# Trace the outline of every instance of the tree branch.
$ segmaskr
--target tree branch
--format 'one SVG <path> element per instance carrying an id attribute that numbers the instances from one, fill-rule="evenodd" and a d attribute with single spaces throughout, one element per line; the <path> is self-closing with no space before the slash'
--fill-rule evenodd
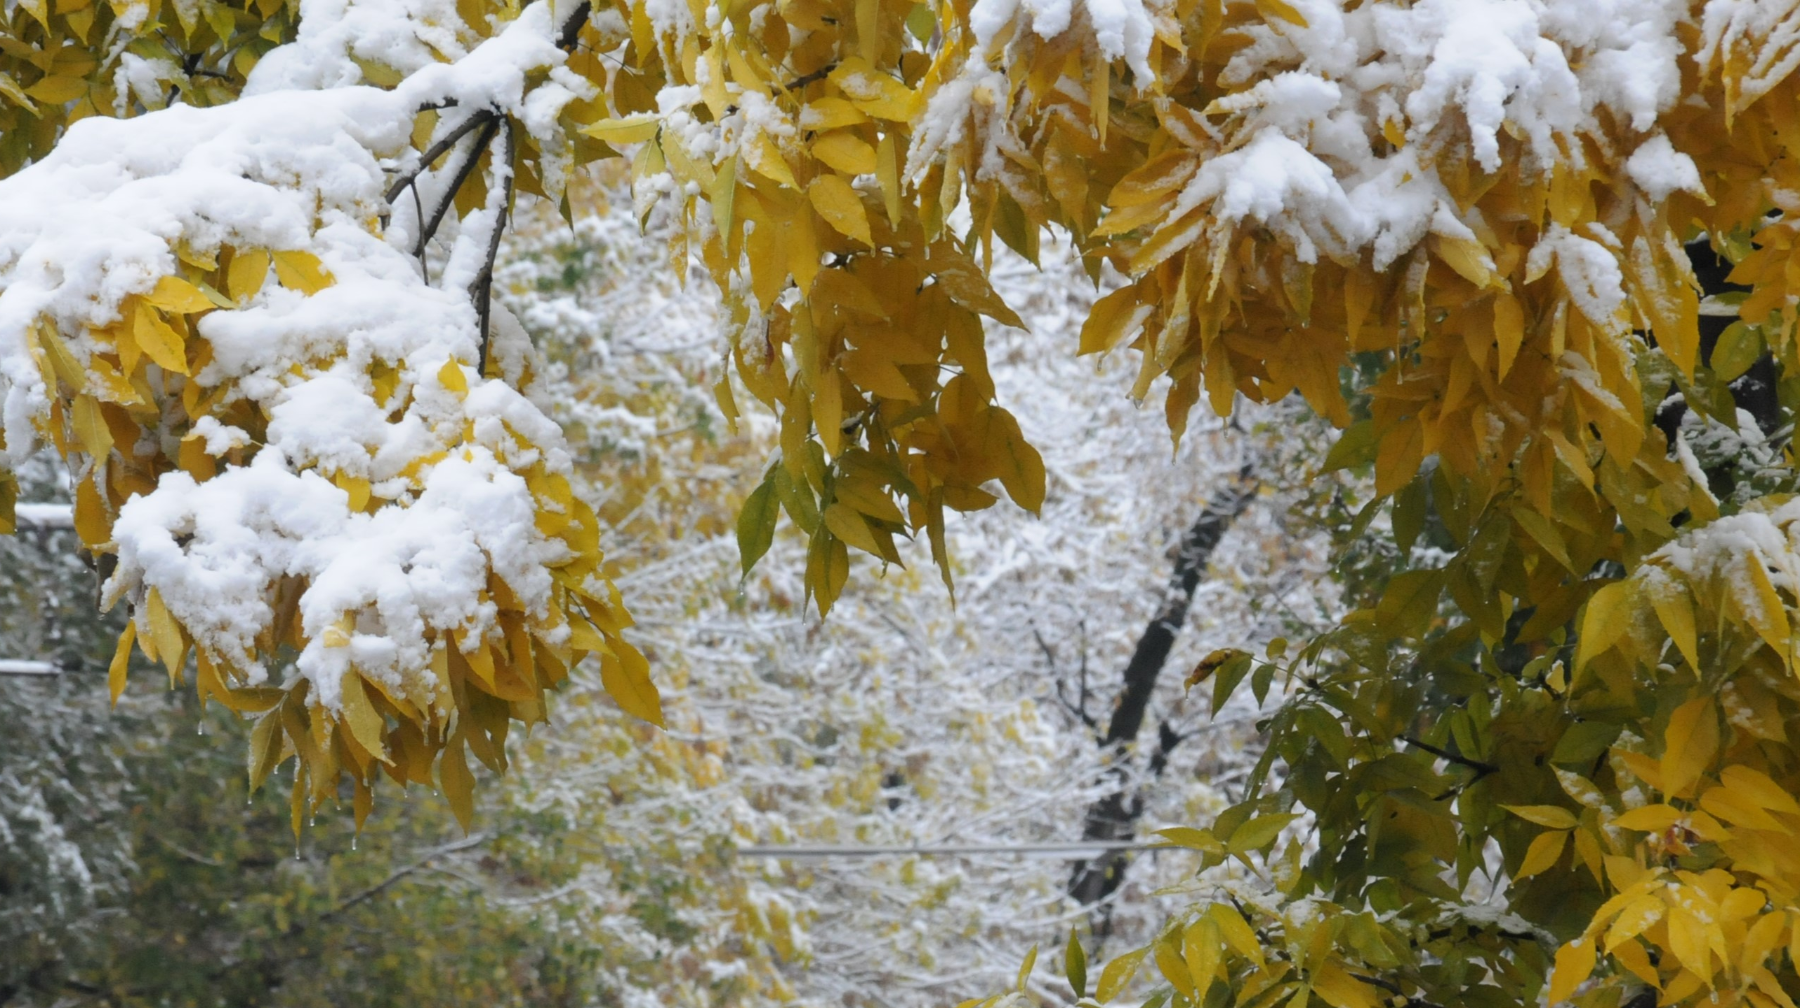
<path id="1" fill-rule="evenodd" d="M 1448 761 L 1478 771 L 1477 780 L 1488 775 L 1499 772 L 1500 767 L 1458 755 L 1410 736 L 1402 736 L 1400 740 Z"/>
<path id="2" fill-rule="evenodd" d="M 516 139 L 513 125 L 509 119 L 502 121 L 500 149 L 496 157 L 495 174 L 502 179 L 502 191 L 497 205 L 483 265 L 474 282 L 471 294 L 477 306 L 480 347 L 478 358 L 478 375 L 486 376 L 491 337 L 490 326 L 492 279 L 500 244 L 506 227 L 513 195 L 516 175 L 513 162 L 516 151 Z"/>

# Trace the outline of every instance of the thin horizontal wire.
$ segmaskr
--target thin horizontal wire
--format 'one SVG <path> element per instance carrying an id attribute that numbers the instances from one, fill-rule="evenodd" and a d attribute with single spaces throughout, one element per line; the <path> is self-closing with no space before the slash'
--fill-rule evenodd
<path id="1" fill-rule="evenodd" d="M 1168 843 L 1127 841 L 1087 841 L 1083 842 L 1004 844 L 884 845 L 750 845 L 736 847 L 739 856 L 777 858 L 815 858 L 838 857 L 861 858 L 921 856 L 957 856 L 991 854 L 1011 854 L 1081 860 L 1096 857 L 1107 852 L 1171 847 Z"/>
<path id="2" fill-rule="evenodd" d="M 0 676 L 53 676 L 61 674 L 61 669 L 52 662 L 32 660 L 0 659 Z"/>

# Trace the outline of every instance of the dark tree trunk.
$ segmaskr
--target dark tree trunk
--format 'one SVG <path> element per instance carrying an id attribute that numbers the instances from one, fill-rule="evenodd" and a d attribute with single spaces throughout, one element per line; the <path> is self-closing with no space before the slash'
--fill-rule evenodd
<path id="1" fill-rule="evenodd" d="M 1114 753 L 1115 765 L 1106 774 L 1114 789 L 1086 810 L 1083 839 L 1114 841 L 1131 839 L 1144 804 L 1141 797 L 1127 792 L 1131 775 L 1121 762 L 1132 757 L 1131 747 L 1139 737 L 1160 674 L 1192 604 L 1196 588 L 1225 532 L 1253 497 L 1256 485 L 1247 466 L 1236 483 L 1207 505 L 1183 537 L 1175 553 L 1175 564 L 1162 605 L 1143 633 L 1123 674 L 1123 688 L 1098 744 Z M 1122 882 L 1128 862 L 1126 852 L 1113 851 L 1093 860 L 1076 863 L 1067 892 L 1084 905 L 1093 906 L 1112 894 Z M 1153 774 L 1160 774 L 1170 751 L 1182 740 L 1166 722 L 1159 726 L 1157 744 L 1148 765 Z"/>

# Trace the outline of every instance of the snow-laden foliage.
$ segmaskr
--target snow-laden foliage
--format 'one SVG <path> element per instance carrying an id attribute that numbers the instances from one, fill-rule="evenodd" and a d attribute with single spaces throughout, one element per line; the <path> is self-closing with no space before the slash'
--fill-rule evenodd
<path id="1" fill-rule="evenodd" d="M 572 236 L 536 217 L 502 255 L 505 300 L 550 359 L 536 388 L 568 430 L 582 481 L 613 536 L 606 544 L 638 619 L 633 635 L 664 674 L 668 732 L 636 739 L 588 673 L 578 672 L 555 720 L 520 749 L 517 803 L 565 824 L 588 859 L 583 878 L 557 898 L 587 929 L 641 943 L 681 967 L 663 972 L 623 963 L 606 977 L 624 1003 L 936 1004 L 994 986 L 1010 973 L 1016 948 L 1058 938 L 1089 912 L 1068 896 L 1069 861 L 1004 854 L 783 861 L 732 853 L 753 844 L 996 845 L 1080 840 L 1084 810 L 1118 786 L 1146 797 L 1142 829 L 1203 819 L 1224 806 L 1255 760 L 1250 712 L 1241 705 L 1209 724 L 1204 703 L 1184 698 L 1180 677 L 1211 649 L 1326 625 L 1333 613 L 1319 535 L 1293 523 L 1291 492 L 1269 493 L 1240 518 L 1218 551 L 1155 699 L 1142 757 L 1123 764 L 1124 782 L 1083 717 L 1104 717 L 1134 643 L 1160 603 L 1174 541 L 1211 496 L 1233 484 L 1246 459 L 1280 444 L 1304 452 L 1323 429 L 1289 415 L 1205 424 L 1173 458 L 1159 416 L 1097 390 L 1091 364 L 1029 352 L 1034 338 L 1073 338 L 1093 294 L 1064 250 L 1046 251 L 1046 274 L 1014 258 L 995 281 L 1038 334 L 992 332 L 994 381 L 1018 396 L 1021 427 L 1044 449 L 1050 489 L 1039 517 L 1001 504 L 947 528 L 953 556 L 994 558 L 959 572 L 955 606 L 916 554 L 908 567 L 854 577 L 826 622 L 801 608 L 804 541 L 783 533 L 743 586 L 734 515 L 776 431 L 752 413 L 733 436 L 704 387 L 719 375 L 716 302 L 655 273 L 670 221 L 654 214 L 649 239 L 619 210 L 577 218 Z M 1105 908 L 1118 941 L 1142 941 L 1173 904 L 1148 895 L 1192 871 L 1193 854 L 1143 855 Z M 1146 764 L 1163 722 L 1185 737 L 1156 777 Z M 666 892 L 680 909 L 671 920 L 641 910 L 646 892 Z"/>
<path id="2" fill-rule="evenodd" d="M 511 724 L 545 718 L 545 691 L 592 651 L 605 692 L 648 721 L 662 710 L 599 551 L 599 533 L 515 318 L 492 303 L 493 259 L 518 193 L 562 200 L 570 165 L 630 152 L 636 212 L 661 214 L 676 270 L 699 261 L 719 293 L 731 374 L 707 374 L 721 412 L 768 462 L 734 523 L 699 501 L 667 512 L 645 485 L 599 483 L 621 535 L 677 513 L 735 533 L 746 572 L 767 553 L 789 604 L 850 611 L 864 647 L 896 651 L 879 609 L 849 586 L 852 550 L 916 574 L 927 549 L 945 586 L 977 591 L 990 560 L 1040 567 L 1067 545 L 1026 533 L 960 558 L 951 539 L 1001 497 L 1045 513 L 1056 476 L 1025 422 L 1050 397 L 1048 373 L 1008 387 L 984 319 L 1019 328 L 995 241 L 1035 263 L 1058 241 L 1104 289 L 1072 341 L 1026 337 L 1024 357 L 1121 353 L 1134 378 L 1094 377 L 1140 402 L 1158 390 L 1178 445 L 1204 396 L 1217 414 L 1298 394 L 1344 432 L 1320 467 L 1373 476 L 1373 502 L 1336 483 L 1309 501 L 1355 559 L 1374 528 L 1402 564 L 1351 570 L 1356 609 L 1296 646 L 1217 652 L 1187 677 L 1225 704 L 1239 687 L 1283 699 L 1265 720 L 1270 747 L 1210 826 L 1165 834 L 1207 864 L 1190 907 L 1097 979 L 1103 1001 L 1147 962 L 1179 1004 L 1523 1003 L 1541 996 L 1615 1006 L 1653 986 L 1661 1003 L 1790 1003 L 1800 874 L 1791 857 L 1800 765 L 1783 726 L 1799 714 L 1786 504 L 1800 296 L 1793 288 L 1800 7 L 1787 0 L 1194 1 L 777 0 L 442 6 L 365 0 L 313 7 L 255 67 L 213 71 L 212 108 L 149 108 L 133 98 L 178 77 L 95 52 L 63 63 L 46 39 L 144 43 L 158 10 L 125 5 L 96 20 L 21 3 L 43 37 L 7 51 L 54 114 L 7 157 L 32 164 L 0 182 L 0 359 L 9 458 L 47 440 L 73 462 L 78 531 L 134 614 L 116 677 L 135 638 L 178 673 L 191 647 L 202 692 L 264 715 L 252 740 L 254 778 L 296 755 L 295 824 L 349 773 L 360 813 L 376 776 L 441 785 L 467 816 L 466 748 L 498 770 Z M 188 80 L 224 59 L 190 15 Z M 1079 997 L 1090 985 L 1072 945 L 1066 979 Z M 1036 437 L 1079 437 L 1060 412 Z M 1140 463 L 1136 498 L 1162 489 Z M 672 483 L 690 496 L 715 473 Z M 949 622 L 917 638 L 955 641 Z"/>

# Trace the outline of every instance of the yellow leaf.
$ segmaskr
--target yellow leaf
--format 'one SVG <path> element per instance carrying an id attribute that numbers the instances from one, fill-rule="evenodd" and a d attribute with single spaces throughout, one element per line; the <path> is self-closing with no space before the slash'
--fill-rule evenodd
<path id="1" fill-rule="evenodd" d="M 171 677 L 178 675 L 186 657 L 187 641 L 179 625 L 167 608 L 157 588 L 153 587 L 147 592 L 146 607 L 150 635 L 158 657 L 169 670 Z"/>
<path id="2" fill-rule="evenodd" d="M 808 191 L 810 201 L 821 217 L 839 232 L 868 246 L 873 247 L 869 221 L 863 203 L 854 189 L 839 175 L 827 174 L 815 179 Z"/>
<path id="3" fill-rule="evenodd" d="M 1613 820 L 1613 824 L 1621 828 L 1644 832 L 1662 832 L 1680 821 L 1685 814 L 1668 804 L 1658 803 L 1631 810 Z"/>
<path id="4" fill-rule="evenodd" d="M 1207 912 L 1207 916 L 1217 924 L 1221 935 L 1232 949 L 1259 965 L 1265 964 L 1260 942 L 1251 927 L 1236 910 L 1222 903 L 1214 903 Z"/>
<path id="5" fill-rule="evenodd" d="M 801 123 L 805 128 L 819 132 L 823 132 L 870 121 L 867 117 L 846 99 L 837 97 L 824 97 L 808 104 L 801 112 Z"/>
<path id="6" fill-rule="evenodd" d="M 364 511 L 371 497 L 371 485 L 369 479 L 340 472 L 333 476 L 333 483 L 348 494 L 349 508 L 352 512 L 360 512 Z"/>
<path id="7" fill-rule="evenodd" d="M 73 516 L 75 528 L 84 545 L 91 549 L 109 541 L 111 523 L 104 503 L 91 476 L 77 483 Z"/>
<path id="8" fill-rule="evenodd" d="M 1687 590 L 1679 584 L 1665 583 L 1653 587 L 1650 592 L 1652 604 L 1663 626 L 1690 667 L 1698 671 L 1700 665 L 1697 650 L 1697 634 L 1694 612 Z"/>
<path id="9" fill-rule="evenodd" d="M 853 176 L 875 173 L 877 167 L 876 150 L 850 130 L 840 130 L 828 133 L 815 140 L 811 147 L 813 155 L 830 167 L 846 175 Z"/>
<path id="10" fill-rule="evenodd" d="M 446 389 L 454 393 L 460 398 L 468 392 L 468 383 L 460 362 L 452 358 L 441 367 L 438 373 L 439 382 Z"/>
<path id="11" fill-rule="evenodd" d="M 830 532 L 849 545 L 879 558 L 887 559 L 885 553 L 864 518 L 848 505 L 840 502 L 835 502 L 825 509 L 823 519 Z"/>
<path id="12" fill-rule="evenodd" d="M 1501 293 L 1494 300 L 1494 329 L 1499 350 L 1497 378 L 1504 381 L 1522 344 L 1524 336 L 1524 322 L 1523 311 L 1516 299 L 1505 293 Z"/>
<path id="13" fill-rule="evenodd" d="M 1785 605 L 1770 580 L 1761 560 L 1754 556 L 1746 556 L 1741 564 L 1748 575 L 1756 596 L 1756 605 L 1742 605 L 1750 622 L 1769 646 L 1785 663 L 1789 661 L 1793 644 Z"/>
<path id="14" fill-rule="evenodd" d="M 439 772 L 440 786 L 450 805 L 453 813 L 466 834 L 471 824 L 473 813 L 473 777 L 468 767 L 463 753 L 464 739 L 463 730 L 459 728 L 451 736 L 440 759 Z"/>
<path id="15" fill-rule="evenodd" d="M 1312 978 L 1313 991 L 1335 1008 L 1380 1008 L 1382 1001 L 1374 987 L 1355 978 L 1335 963 L 1327 961 L 1314 970 Z"/>
<path id="16" fill-rule="evenodd" d="M 1038 947 L 1034 944 L 1029 950 L 1022 962 L 1017 978 L 1017 990 L 1024 991 L 1035 966 L 1038 952 Z"/>
<path id="17" fill-rule="evenodd" d="M 1584 935 L 1565 944 L 1557 951 L 1548 994 L 1548 1003 L 1553 1005 L 1567 1000 L 1574 991 L 1593 971 L 1597 957 L 1596 940 L 1591 936 Z"/>
<path id="18" fill-rule="evenodd" d="M 1625 604 L 1628 598 L 1628 589 L 1625 582 L 1614 582 L 1601 587 L 1589 600 L 1583 617 L 1574 668 L 1579 671 L 1588 661 L 1614 644 L 1623 636 L 1627 628 L 1628 608 Z"/>
<path id="19" fill-rule="evenodd" d="M 1276 19 L 1290 23 L 1302 28 L 1308 27 L 1308 22 L 1300 12 L 1284 0 L 1256 0 L 1256 7 L 1265 20 Z"/>
<path id="20" fill-rule="evenodd" d="M 160 279 L 146 299 L 150 304 L 170 312 L 184 314 L 212 310 L 216 305 L 198 287 L 177 276 L 167 275 Z"/>
<path id="21" fill-rule="evenodd" d="M 81 98 L 88 93 L 88 84 L 86 80 L 77 76 L 58 75 L 45 77 L 25 89 L 25 93 L 32 98 L 50 105 L 61 105 Z"/>
<path id="22" fill-rule="evenodd" d="M 72 422 L 78 439 L 89 456 L 96 460 L 106 460 L 114 444 L 112 434 L 102 415 L 99 403 L 93 396 L 82 394 L 75 399 L 71 413 Z"/>
<path id="23" fill-rule="evenodd" d="M 1147 946 L 1120 956 L 1108 963 L 1101 973 L 1095 995 L 1096 999 L 1102 1003 L 1110 1002 L 1125 985 L 1132 979 L 1149 950 Z"/>
<path id="24" fill-rule="evenodd" d="M 368 698 L 361 675 L 354 671 L 346 671 L 340 680 L 343 720 L 356 742 L 371 755 L 384 762 L 391 763 L 383 742 L 385 722 Z"/>
<path id="25" fill-rule="evenodd" d="M 1440 235 L 1433 238 L 1432 246 L 1439 258 L 1453 270 L 1478 288 L 1485 289 L 1494 281 L 1494 263 L 1481 242 L 1466 238 L 1447 238 Z"/>
<path id="26" fill-rule="evenodd" d="M 1677 905 L 1671 908 L 1666 917 L 1668 932 L 1668 947 L 1683 966 L 1700 978 L 1703 984 L 1710 983 L 1714 970 L 1708 932 L 1716 926 L 1702 921 L 1694 914 Z"/>
<path id="27" fill-rule="evenodd" d="M 922 103 L 919 95 L 900 81 L 877 69 L 864 58 L 852 57 L 841 61 L 828 77 L 858 110 L 872 117 L 899 122 L 911 122 Z"/>
<path id="28" fill-rule="evenodd" d="M 1665 733 L 1665 748 L 1660 764 L 1663 791 L 1671 795 L 1679 795 L 1688 790 L 1711 764 L 1718 750 L 1720 738 L 1715 708 L 1710 698 L 1700 697 L 1685 703 L 1673 712 Z"/>
<path id="29" fill-rule="evenodd" d="M 236 251 L 227 270 L 228 295 L 237 302 L 242 303 L 255 296 L 260 290 L 266 279 L 270 264 L 269 253 L 260 250 Z"/>
<path id="30" fill-rule="evenodd" d="M 184 337 L 163 320 L 159 312 L 146 302 L 139 302 L 133 322 L 132 337 L 144 354 L 164 370 L 184 375 L 188 373 Z"/>
<path id="31" fill-rule="evenodd" d="M 79 390 L 85 387 L 87 376 L 70 352 L 66 344 L 52 326 L 46 324 L 38 327 L 39 340 L 57 378 L 74 389 Z"/>
<path id="32" fill-rule="evenodd" d="M 615 146 L 643 142 L 654 138 L 660 128 L 660 118 L 652 114 L 640 114 L 614 119 L 603 119 L 580 129 L 580 133 Z"/>
<path id="33" fill-rule="evenodd" d="M 1725 767 L 1721 774 L 1721 782 L 1738 796 L 1771 811 L 1793 815 L 1800 815 L 1800 804 L 1784 789 L 1763 773 L 1752 768 L 1739 765 Z"/>
<path id="34" fill-rule="evenodd" d="M 649 674 L 648 662 L 635 648 L 620 641 L 607 651 L 601 652 L 602 684 L 607 692 L 626 712 L 660 727 L 664 724 L 660 695 Z"/>
<path id="35" fill-rule="evenodd" d="M 108 678 L 111 701 L 115 705 L 126 685 L 128 672 L 130 651 L 136 639 L 136 626 L 134 621 L 127 621 L 120 635 L 114 655 L 110 664 Z"/>
<path id="36" fill-rule="evenodd" d="M 1194 987 L 1196 999 L 1204 998 L 1208 989 L 1216 979 L 1223 956 L 1223 942 L 1216 923 L 1207 918 L 1201 918 L 1188 925 L 1184 931 L 1182 944 L 1183 958 Z"/>
<path id="37" fill-rule="evenodd" d="M 1095 303 L 1081 329 L 1078 355 L 1108 352 L 1132 337 L 1154 309 L 1154 305 L 1139 303 L 1136 287 L 1124 287 L 1105 296 Z"/>
<path id="38" fill-rule="evenodd" d="M 273 252 L 273 260 L 278 280 L 285 286 L 311 295 L 332 285 L 333 279 L 316 255 L 303 249 Z"/>
<path id="39" fill-rule="evenodd" d="M 1520 806 L 1516 805 L 1502 805 L 1501 807 L 1526 820 L 1553 829 L 1564 830 L 1571 829 L 1577 825 L 1577 818 L 1568 810 L 1559 806 L 1543 805 Z"/>
<path id="40" fill-rule="evenodd" d="M 1520 881 L 1540 873 L 1554 866 L 1558 861 L 1567 842 L 1569 834 L 1564 830 L 1553 830 L 1541 834 L 1532 841 L 1518 870 L 1514 875 L 1515 881 Z"/>

